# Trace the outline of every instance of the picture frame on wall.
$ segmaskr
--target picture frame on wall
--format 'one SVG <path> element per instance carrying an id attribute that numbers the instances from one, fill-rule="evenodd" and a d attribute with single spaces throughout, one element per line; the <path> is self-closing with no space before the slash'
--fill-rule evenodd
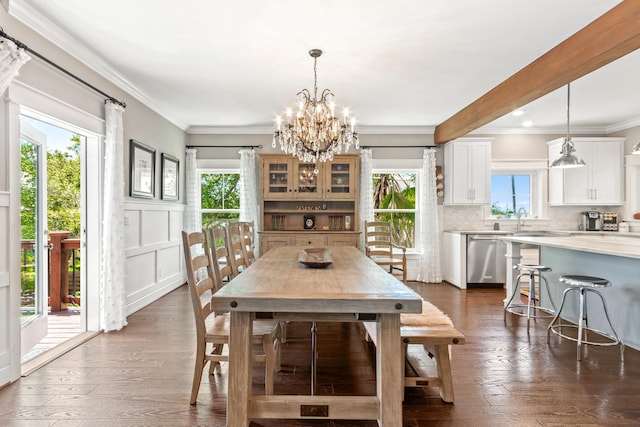
<path id="1" fill-rule="evenodd" d="M 156 150 L 138 141 L 131 139 L 130 142 L 130 196 L 144 198 L 155 198 L 155 156 Z"/>
<path id="2" fill-rule="evenodd" d="M 176 157 L 163 153 L 162 152 L 161 157 L 162 180 L 161 185 L 161 196 L 162 200 L 173 201 L 177 201 L 179 197 L 179 161 Z"/>

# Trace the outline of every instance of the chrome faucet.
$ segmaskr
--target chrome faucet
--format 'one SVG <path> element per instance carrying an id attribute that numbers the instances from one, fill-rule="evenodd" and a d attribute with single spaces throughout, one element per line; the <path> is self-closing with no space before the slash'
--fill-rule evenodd
<path id="1" fill-rule="evenodd" d="M 521 224 L 521 220 L 523 213 L 526 217 L 527 213 L 527 212 L 525 208 L 523 207 L 520 208 L 519 208 L 516 215 L 517 219 L 516 232 L 520 232 L 521 230 L 521 226 L 525 224 L 522 222 Z"/>

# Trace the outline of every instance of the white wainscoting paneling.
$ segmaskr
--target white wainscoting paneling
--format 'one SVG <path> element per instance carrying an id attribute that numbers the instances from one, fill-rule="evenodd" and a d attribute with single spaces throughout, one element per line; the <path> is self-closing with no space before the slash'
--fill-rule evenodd
<path id="1" fill-rule="evenodd" d="M 169 225 L 171 218 L 170 211 L 143 210 L 141 217 L 141 240 L 142 246 L 147 246 L 164 242 L 169 241 Z"/>
<path id="2" fill-rule="evenodd" d="M 182 252 L 181 231 L 183 227 L 183 219 L 184 205 L 161 202 L 139 202 L 130 200 L 125 203 L 125 236 L 127 267 L 127 313 L 131 314 L 151 303 L 186 282 L 186 275 L 182 258 Z"/>
<path id="3" fill-rule="evenodd" d="M 140 224 L 140 216 L 142 212 L 141 210 L 133 210 L 125 209 L 125 250 L 133 249 L 137 248 L 141 246 L 140 231 L 141 233 Z"/>

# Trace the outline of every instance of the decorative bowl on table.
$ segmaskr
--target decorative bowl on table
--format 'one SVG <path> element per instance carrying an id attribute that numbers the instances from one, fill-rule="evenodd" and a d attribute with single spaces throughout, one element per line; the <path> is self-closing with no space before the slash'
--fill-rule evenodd
<path id="1" fill-rule="evenodd" d="M 308 248 L 300 251 L 299 254 L 298 261 L 304 265 L 310 268 L 325 268 L 330 265 L 333 261 L 330 252 L 327 248 Z"/>

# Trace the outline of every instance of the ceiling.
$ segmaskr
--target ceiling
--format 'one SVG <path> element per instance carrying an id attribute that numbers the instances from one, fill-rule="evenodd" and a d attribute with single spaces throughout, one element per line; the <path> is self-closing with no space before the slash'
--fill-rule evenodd
<path id="1" fill-rule="evenodd" d="M 279 0 L 265 1 L 243 0 L 224 1 L 212 0 L 120 0 L 98 1 L 76 0 L 8 0 L 10 13 L 43 34 L 186 131 L 263 132 L 272 128 L 275 117 L 294 105 L 296 93 L 304 88 L 313 89 L 313 61 L 307 52 L 314 47 L 325 51 L 318 61 L 318 89 L 330 88 L 335 94 L 338 108 L 349 107 L 361 132 L 427 132 L 619 3 L 619 0 L 547 0 L 525 1 L 501 0 L 405 0 L 398 2 L 379 0 Z M 571 133 L 608 132 L 640 125 L 640 52 L 636 51 L 578 80 L 571 84 Z M 525 115 L 518 117 L 508 115 L 480 129 L 487 132 L 564 132 L 566 125 L 567 88 L 561 88 L 525 106 Z M 526 129 L 521 126 L 524 120 L 533 120 L 533 126 Z"/>

